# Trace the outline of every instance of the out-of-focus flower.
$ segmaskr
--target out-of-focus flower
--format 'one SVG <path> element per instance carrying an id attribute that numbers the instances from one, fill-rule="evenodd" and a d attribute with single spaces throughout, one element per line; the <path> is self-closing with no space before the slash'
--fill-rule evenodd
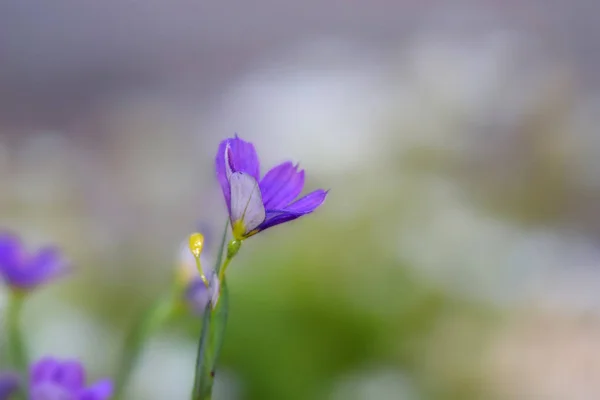
<path id="1" fill-rule="evenodd" d="M 0 400 L 8 400 L 13 393 L 15 393 L 19 386 L 20 380 L 17 374 L 9 372 L 0 372 Z"/>
<path id="2" fill-rule="evenodd" d="M 198 270 L 195 257 L 190 248 L 190 242 L 187 240 L 182 243 L 179 252 L 179 259 L 177 273 L 177 285 L 184 288 L 183 296 L 186 304 L 195 314 L 202 314 L 204 311 L 208 302 L 212 300 L 213 307 L 216 306 L 219 294 L 219 285 L 218 278 L 213 269 L 213 259 L 205 250 L 199 254 L 201 267 L 207 281 L 202 279 Z"/>
<path id="3" fill-rule="evenodd" d="M 34 364 L 31 368 L 30 372 L 29 393 L 29 400 L 46 400 L 50 399 L 81 400 L 109 400 L 113 394 L 113 383 L 107 379 L 100 380 L 92 385 L 86 387 L 86 373 L 84 368 L 81 363 L 75 360 L 59 360 L 49 357 L 45 357 Z"/>
<path id="4" fill-rule="evenodd" d="M 0 276 L 6 283 L 10 287 L 17 290 L 30 290 L 53 279 L 61 276 L 68 272 L 69 266 L 59 250 L 55 247 L 51 246 L 44 247 L 33 253 L 29 253 L 20 239 L 15 235 L 8 233 L 0 233 Z"/>
<path id="5" fill-rule="evenodd" d="M 242 240 L 273 226 L 290 221 L 312 212 L 323 203 L 327 195 L 328 191 L 321 189 L 316 190 L 297 200 L 304 187 L 304 170 L 298 170 L 298 166 L 288 161 L 273 168 L 260 180 L 260 163 L 253 144 L 245 141 L 236 136 L 225 140 L 220 143 L 216 158 L 216 172 L 227 204 L 234 237 L 238 240 Z"/>
<path id="6" fill-rule="evenodd" d="M 215 308 L 218 301 L 220 290 L 220 286 L 217 274 L 212 271 L 207 277 L 208 285 L 200 278 L 195 278 L 189 283 L 185 292 L 185 299 L 192 312 L 199 315 L 203 314 L 210 300 L 213 308 Z"/>

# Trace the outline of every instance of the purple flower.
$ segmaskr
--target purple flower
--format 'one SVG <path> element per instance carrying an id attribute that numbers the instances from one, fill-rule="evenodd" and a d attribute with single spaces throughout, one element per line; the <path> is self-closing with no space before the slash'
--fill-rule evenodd
<path id="1" fill-rule="evenodd" d="M 210 300 L 212 303 L 212 307 L 215 308 L 219 298 L 220 287 L 218 277 L 212 270 L 207 278 L 209 283 L 207 288 L 205 283 L 198 276 L 190 281 L 185 291 L 185 298 L 189 307 L 194 314 L 201 315 L 203 314 Z"/>
<path id="2" fill-rule="evenodd" d="M 290 162 L 285 162 L 271 169 L 261 179 L 259 160 L 253 144 L 240 139 L 236 134 L 234 138 L 226 139 L 220 143 L 216 159 L 216 171 L 227 205 L 233 232 L 235 239 L 240 240 L 247 238 L 261 231 L 282 223 L 290 221 L 312 212 L 323 203 L 327 195 L 327 191 L 322 189 L 317 190 L 297 199 L 304 187 L 304 170 L 298 170 L 298 166 Z"/>
<path id="3" fill-rule="evenodd" d="M 78 361 L 72 360 L 59 360 L 47 357 L 40 360 L 33 365 L 30 370 L 30 375 L 29 400 L 106 400 L 110 399 L 113 393 L 113 385 L 111 381 L 107 379 L 101 380 L 90 386 L 86 387 L 86 373 L 84 368 Z"/>
<path id="4" fill-rule="evenodd" d="M 17 374 L 9 372 L 0 372 L 0 400 L 8 400 L 12 394 L 16 392 L 20 384 L 20 380 Z"/>
<path id="5" fill-rule="evenodd" d="M 14 289 L 23 290 L 29 290 L 49 281 L 66 273 L 68 269 L 68 265 L 57 248 L 53 247 L 43 247 L 34 253 L 30 253 L 25 249 L 24 245 L 17 236 L 7 233 L 0 233 L 0 278 L 5 281 L 8 285 Z"/>

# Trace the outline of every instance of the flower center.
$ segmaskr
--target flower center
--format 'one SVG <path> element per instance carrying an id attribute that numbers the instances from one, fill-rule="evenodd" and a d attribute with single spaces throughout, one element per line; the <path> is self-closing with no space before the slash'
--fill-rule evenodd
<path id="1" fill-rule="evenodd" d="M 245 225 L 244 224 L 242 220 L 238 220 L 233 223 L 232 227 L 232 231 L 233 235 L 236 240 L 240 240 L 244 239 L 244 235 L 246 231 Z"/>

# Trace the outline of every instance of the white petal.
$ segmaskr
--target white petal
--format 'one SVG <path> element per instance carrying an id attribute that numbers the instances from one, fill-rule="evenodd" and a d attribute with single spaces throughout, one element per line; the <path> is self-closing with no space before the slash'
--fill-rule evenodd
<path id="1" fill-rule="evenodd" d="M 258 227 L 265 219 L 266 215 L 258 182 L 251 176 L 242 172 L 235 172 L 230 176 L 231 202 L 231 219 L 233 222 L 242 221 L 246 233 Z"/>
<path id="2" fill-rule="evenodd" d="M 230 152 L 230 145 L 229 140 L 226 145 L 224 159 L 225 159 L 225 163 L 226 175 L 227 179 L 230 179 L 232 173 L 232 169 L 231 169 L 229 156 Z"/>

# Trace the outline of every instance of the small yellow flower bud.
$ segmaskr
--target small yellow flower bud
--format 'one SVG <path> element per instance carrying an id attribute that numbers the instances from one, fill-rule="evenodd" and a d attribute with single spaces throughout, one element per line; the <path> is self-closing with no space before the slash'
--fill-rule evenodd
<path id="1" fill-rule="evenodd" d="M 195 258 L 199 258 L 202 252 L 204 244 L 204 236 L 200 233 L 194 233 L 190 235 L 189 240 L 189 248 Z"/>
<path id="2" fill-rule="evenodd" d="M 201 264 L 200 256 L 202 252 L 204 244 L 204 236 L 200 233 L 194 233 L 189 236 L 188 244 L 191 252 L 195 259 L 197 268 L 201 278 L 204 283 L 207 287 L 209 283 L 203 270 Z"/>

